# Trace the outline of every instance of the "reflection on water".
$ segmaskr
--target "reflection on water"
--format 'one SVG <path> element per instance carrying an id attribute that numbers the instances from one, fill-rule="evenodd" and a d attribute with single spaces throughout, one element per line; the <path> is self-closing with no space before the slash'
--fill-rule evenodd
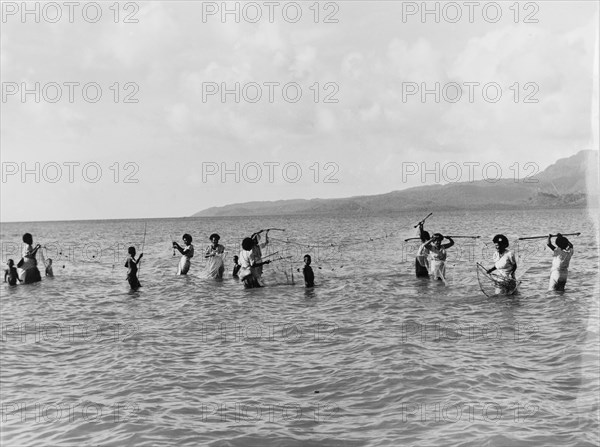
<path id="1" fill-rule="evenodd" d="M 148 221 L 139 291 L 129 291 L 123 265 L 128 245 L 142 246 L 144 221 L 2 224 L 2 259 L 20 257 L 20 234 L 26 230 L 47 247 L 45 255 L 53 258 L 56 277 L 31 286 L 2 287 L 2 445 L 191 445 L 215 444 L 240 445 L 598 445 L 598 265 L 596 232 L 585 211 L 434 213 L 425 228 L 447 234 L 481 235 L 481 239 L 460 241 L 448 251 L 448 284 L 413 278 L 415 243 L 405 243 L 420 215 L 345 217 L 286 217 L 235 219 L 164 219 Z M 575 249 L 565 293 L 546 292 L 552 256 L 543 240 L 517 246 L 519 271 L 526 271 L 518 296 L 487 299 L 479 290 L 474 261 L 491 264 L 493 234 L 504 233 L 510 238 L 559 232 L 582 231 L 582 237 L 572 239 Z M 264 253 L 282 258 L 265 267 L 265 289 L 246 290 L 229 274 L 242 237 L 264 227 L 286 228 L 286 232 L 272 232 L 272 243 Z M 202 255 L 194 256 L 189 277 L 175 277 L 179 257 L 172 255 L 170 239 L 190 232 L 199 255 L 209 243 L 208 236 L 216 230 L 226 248 L 226 277 L 219 282 L 205 278 Z M 300 272 L 303 254 L 312 254 L 317 287 L 306 290 Z"/>

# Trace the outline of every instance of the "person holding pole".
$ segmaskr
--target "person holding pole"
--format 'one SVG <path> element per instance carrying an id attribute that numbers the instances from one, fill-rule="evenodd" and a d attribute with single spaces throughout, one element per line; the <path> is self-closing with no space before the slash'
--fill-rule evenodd
<path id="1" fill-rule="evenodd" d="M 125 262 L 125 266 L 128 270 L 127 271 L 127 280 L 132 290 L 135 290 L 141 287 L 137 274 L 138 274 L 138 266 L 143 256 L 142 252 L 137 259 L 135 258 L 136 254 L 136 248 L 132 246 L 128 248 L 128 253 L 129 255 Z"/>
<path id="2" fill-rule="evenodd" d="M 559 233 L 556 235 L 548 234 L 547 245 L 553 252 L 553 258 L 549 284 L 549 290 L 564 291 L 568 275 L 568 269 L 573 252 L 573 244 L 565 237 Z M 555 242 L 557 246 L 552 245 L 551 238 L 556 237 Z"/>
<path id="3" fill-rule="evenodd" d="M 265 264 L 269 264 L 271 260 L 264 261 L 258 258 L 256 251 L 253 249 L 256 247 L 254 239 L 248 238 L 244 238 L 242 242 L 242 250 L 240 251 L 239 258 L 241 267 L 239 271 L 239 275 L 240 281 L 244 284 L 244 288 L 253 288 L 262 287 L 260 280 L 261 276 L 257 270 Z"/>
<path id="4" fill-rule="evenodd" d="M 424 219 L 414 226 L 416 228 L 418 225 L 419 229 L 419 237 L 421 244 L 417 252 L 415 260 L 415 272 L 417 278 L 429 278 L 429 249 L 425 245 L 430 238 L 430 233 L 424 230 L 424 223 L 426 219 L 430 217 L 433 213 L 429 213 Z"/>
<path id="5" fill-rule="evenodd" d="M 419 222 L 419 229 L 421 244 L 417 252 L 415 260 L 415 272 L 417 278 L 428 278 L 430 265 L 429 264 L 429 257 L 430 251 L 426 246 L 427 242 L 430 238 L 429 232 L 425 231 L 423 227 L 425 222 Z"/>
<path id="6" fill-rule="evenodd" d="M 452 238 L 448 236 L 446 238 L 449 242 L 446 244 L 441 244 L 445 237 L 439 233 L 435 233 L 432 238 L 422 245 L 430 252 L 430 264 L 429 269 L 433 278 L 446 282 L 445 263 L 447 256 L 446 250 L 455 244 Z"/>

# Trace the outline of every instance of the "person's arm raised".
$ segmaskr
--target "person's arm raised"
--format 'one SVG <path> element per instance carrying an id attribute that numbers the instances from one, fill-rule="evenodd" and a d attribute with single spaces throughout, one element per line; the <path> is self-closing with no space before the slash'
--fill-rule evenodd
<path id="1" fill-rule="evenodd" d="M 551 239 L 552 235 L 550 234 L 549 233 L 547 240 L 547 246 L 553 251 L 554 251 L 556 247 L 552 244 Z"/>
<path id="2" fill-rule="evenodd" d="M 449 240 L 449 242 L 448 244 L 444 244 L 443 248 L 447 249 L 451 247 L 456 244 L 455 243 L 454 240 L 449 236 L 445 237 Z"/>

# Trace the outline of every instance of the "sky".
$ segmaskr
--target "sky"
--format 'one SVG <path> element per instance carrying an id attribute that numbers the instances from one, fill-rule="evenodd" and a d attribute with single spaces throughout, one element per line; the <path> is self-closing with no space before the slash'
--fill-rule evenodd
<path id="1" fill-rule="evenodd" d="M 598 149 L 598 2 L 582 2 L 442 2 L 342 1 L 330 2 L 113 2 L 39 3 L 3 2 L 1 29 L 0 159 L 2 164 L 0 221 L 21 221 L 172 217 L 188 216 L 209 207 L 260 200 L 327 198 L 377 194 L 423 185 L 503 177 L 519 181 L 583 149 Z"/>

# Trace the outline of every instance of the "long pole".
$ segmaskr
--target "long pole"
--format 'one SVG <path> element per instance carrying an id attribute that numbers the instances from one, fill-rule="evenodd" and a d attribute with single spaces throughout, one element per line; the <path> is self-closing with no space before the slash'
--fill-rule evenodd
<path id="1" fill-rule="evenodd" d="M 421 224 L 425 222 L 425 220 L 429 218 L 433 213 L 429 213 L 427 216 L 418 223 L 415 226 L 414 224 L 414 228 L 416 228 Z"/>
<path id="2" fill-rule="evenodd" d="M 144 233 L 142 246 L 141 251 L 141 253 L 143 253 L 145 244 L 146 233 L 147 223 L 146 221 L 144 224 Z M 138 276 L 141 269 L 141 263 L 138 267 Z"/>
<path id="3" fill-rule="evenodd" d="M 548 237 L 548 235 L 543 235 L 545 236 L 541 236 L 523 237 L 517 239 L 519 240 L 527 240 L 540 239 L 544 239 Z M 561 234 L 564 236 L 578 236 L 582 233 L 578 232 L 576 233 L 569 233 Z M 558 235 L 552 234 L 550 234 L 550 237 L 555 237 Z"/>
<path id="4" fill-rule="evenodd" d="M 473 239 L 477 239 L 481 237 L 482 236 L 457 236 L 451 235 L 453 236 L 447 236 L 445 237 L 454 238 L 462 238 Z"/>

